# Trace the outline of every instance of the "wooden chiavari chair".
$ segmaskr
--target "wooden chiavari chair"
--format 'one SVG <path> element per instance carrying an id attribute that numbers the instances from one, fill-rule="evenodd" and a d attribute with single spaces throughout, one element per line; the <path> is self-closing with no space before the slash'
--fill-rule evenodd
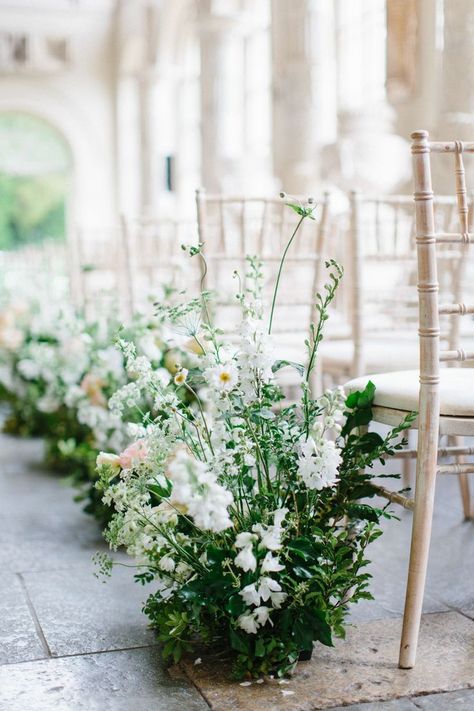
<path id="1" fill-rule="evenodd" d="M 270 306 L 277 273 L 283 252 L 300 217 L 284 202 L 305 202 L 306 198 L 291 197 L 286 200 L 269 197 L 208 194 L 203 190 L 196 190 L 196 198 L 199 241 L 204 244 L 203 251 L 208 266 L 204 286 L 219 295 L 214 314 L 217 325 L 230 335 L 234 334 L 240 313 L 240 307 L 236 298 L 240 284 L 231 276 L 234 270 L 238 271 L 245 287 L 247 268 L 246 255 L 256 255 L 262 259 L 264 267 L 264 302 Z M 315 220 L 305 219 L 287 255 L 277 299 L 272 334 L 279 353 L 287 360 L 304 363 L 306 358 L 304 340 L 308 338 L 310 323 L 316 320 L 315 295 L 324 282 L 324 253 L 329 221 L 329 193 L 315 198 Z M 289 395 L 293 380 L 291 371 L 287 368 L 277 376 Z M 316 380 L 311 385 L 318 387 Z"/>
<path id="2" fill-rule="evenodd" d="M 417 131 L 411 135 L 414 170 L 417 258 L 418 268 L 420 370 L 402 371 L 369 376 L 375 385 L 374 421 L 390 425 L 399 423 L 406 413 L 417 409 L 419 415 L 414 425 L 418 430 L 416 486 L 414 500 L 399 495 L 393 499 L 414 511 L 409 567 L 399 664 L 403 668 L 412 668 L 415 662 L 430 544 L 436 477 L 443 473 L 463 475 L 474 472 L 474 462 L 464 462 L 464 456 L 474 453 L 472 448 L 458 445 L 438 450 L 439 435 L 459 437 L 474 437 L 474 368 L 441 368 L 441 364 L 474 361 L 474 350 L 465 350 L 461 347 L 441 349 L 441 322 L 445 317 L 456 318 L 474 314 L 474 304 L 467 304 L 460 300 L 450 303 L 440 303 L 439 290 L 438 255 L 444 250 L 460 247 L 464 258 L 458 272 L 458 278 L 469 273 L 468 248 L 474 241 L 474 234 L 469 231 L 469 212 L 462 153 L 474 153 L 474 143 L 450 142 L 430 142 L 428 131 Z M 455 232 L 438 231 L 436 227 L 430 163 L 431 154 L 454 155 L 457 208 L 460 228 Z M 358 389 L 367 382 L 368 376 L 351 381 L 347 386 L 350 390 Z M 454 457 L 455 463 L 439 463 L 443 457 Z M 461 331 L 458 323 L 451 333 Z M 456 288 L 459 297 L 459 284 Z"/>
<path id="3" fill-rule="evenodd" d="M 362 374 L 384 372 L 402 367 L 408 369 L 418 367 L 418 344 L 413 326 L 417 318 L 415 231 L 412 195 L 368 195 L 352 192 L 350 196 L 350 210 L 345 242 L 345 254 L 341 256 L 346 271 L 341 290 L 344 294 L 344 311 L 348 324 L 348 332 L 325 339 L 320 348 L 321 367 L 325 381 L 339 383 Z M 440 230 L 449 231 L 456 216 L 456 202 L 454 197 L 440 196 L 435 200 L 435 219 Z M 449 292 L 457 282 L 456 273 L 462 261 L 458 258 L 456 264 L 448 254 L 443 263 L 443 290 Z M 452 342 L 456 340 L 457 332 L 451 328 L 448 334 Z"/>
<path id="4" fill-rule="evenodd" d="M 14 250 L 7 250 L 0 253 L 1 271 L 1 282 L 0 286 L 1 298 L 4 302 L 23 302 L 27 304 L 34 302 L 41 302 L 43 311 L 54 313 L 60 303 L 69 298 L 68 258 L 66 244 L 60 240 L 46 239 L 37 243 L 33 243 Z"/>

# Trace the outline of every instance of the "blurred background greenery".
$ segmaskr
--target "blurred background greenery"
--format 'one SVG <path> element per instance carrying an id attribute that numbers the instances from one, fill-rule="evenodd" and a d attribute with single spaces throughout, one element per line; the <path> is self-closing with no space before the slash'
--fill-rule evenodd
<path id="1" fill-rule="evenodd" d="M 66 214 L 71 165 L 70 153 L 67 145 L 61 135 L 45 122 L 31 115 L 11 112 L 0 115 L 0 250 L 11 249 L 46 239 L 64 239 L 66 231 Z"/>

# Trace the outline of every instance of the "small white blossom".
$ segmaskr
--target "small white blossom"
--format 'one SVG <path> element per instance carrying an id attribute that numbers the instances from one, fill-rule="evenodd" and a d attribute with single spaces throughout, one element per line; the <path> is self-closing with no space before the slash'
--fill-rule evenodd
<path id="1" fill-rule="evenodd" d="M 235 564 L 246 572 L 251 571 L 255 571 L 257 564 L 257 560 L 253 552 L 252 544 L 245 546 L 235 558 Z"/>

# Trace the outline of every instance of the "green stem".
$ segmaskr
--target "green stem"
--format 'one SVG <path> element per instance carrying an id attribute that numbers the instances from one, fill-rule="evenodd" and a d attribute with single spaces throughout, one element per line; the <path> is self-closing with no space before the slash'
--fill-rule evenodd
<path id="1" fill-rule="evenodd" d="M 185 387 L 191 392 L 196 399 L 200 412 L 204 426 L 207 438 L 208 443 L 212 454 L 214 455 L 214 452 L 211 440 L 211 437 L 206 420 L 204 411 L 199 397 L 192 387 L 187 383 L 185 383 Z"/>
<path id="2" fill-rule="evenodd" d="M 307 215 L 303 214 L 300 218 L 296 226 L 294 231 L 289 240 L 283 253 L 280 263 L 276 281 L 275 286 L 272 303 L 269 323 L 268 334 L 271 334 L 273 318 L 277 295 L 283 267 L 288 251 L 302 223 Z"/>

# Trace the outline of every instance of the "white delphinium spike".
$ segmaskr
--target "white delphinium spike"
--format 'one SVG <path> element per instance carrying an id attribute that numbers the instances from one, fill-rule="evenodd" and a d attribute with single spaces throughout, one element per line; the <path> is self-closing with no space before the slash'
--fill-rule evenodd
<path id="1" fill-rule="evenodd" d="M 218 483 L 214 472 L 210 470 L 206 463 L 194 459 L 183 450 L 178 450 L 168 467 L 167 476 L 173 484 L 171 500 L 186 508 L 187 513 L 199 528 L 219 532 L 233 526 L 227 509 L 233 502 L 232 494 Z"/>
<path id="2" fill-rule="evenodd" d="M 339 477 L 339 468 L 342 462 L 340 451 L 333 441 L 322 438 L 317 442 L 311 437 L 299 443 L 298 474 L 301 478 L 308 489 L 319 490 L 328 487 L 333 487 L 337 484 Z"/>

